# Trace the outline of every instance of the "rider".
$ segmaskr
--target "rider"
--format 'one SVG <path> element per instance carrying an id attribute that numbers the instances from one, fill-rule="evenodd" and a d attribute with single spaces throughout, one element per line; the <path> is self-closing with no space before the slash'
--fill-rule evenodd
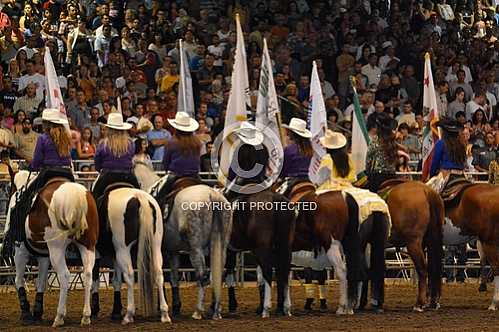
<path id="1" fill-rule="evenodd" d="M 118 182 L 123 182 L 131 185 L 136 188 L 140 188 L 138 181 L 132 171 L 132 161 L 135 150 L 135 145 L 130 139 L 127 131 L 133 126 L 123 121 L 122 113 L 110 113 L 106 125 L 107 129 L 106 136 L 97 147 L 94 158 L 95 164 L 95 168 L 100 174 L 94 184 L 93 189 L 93 194 L 96 200 L 99 200 L 104 193 L 107 187 L 112 184 Z"/>
<path id="2" fill-rule="evenodd" d="M 285 180 L 279 189 L 278 192 L 286 196 L 288 195 L 294 184 L 309 180 L 309 168 L 313 152 L 310 140 L 312 136 L 311 132 L 306 129 L 306 121 L 298 118 L 291 118 L 289 125 L 283 125 L 283 127 L 287 129 L 287 136 L 291 142 L 284 150 L 284 155 L 283 166 L 281 170 L 280 177 Z"/>
<path id="3" fill-rule="evenodd" d="M 366 171 L 369 181 L 369 191 L 376 193 L 379 189 L 380 185 L 385 181 L 395 177 L 398 158 L 397 152 L 401 147 L 396 143 L 394 130 L 397 126 L 397 122 L 386 113 L 379 113 L 376 118 L 377 134 L 377 139 L 372 141 L 368 148 L 366 156 Z"/>
<path id="4" fill-rule="evenodd" d="M 430 176 L 432 177 L 428 183 L 431 186 L 439 192 L 443 189 L 448 180 L 453 178 L 464 177 L 464 170 L 466 166 L 466 147 L 461 138 L 460 134 L 464 127 L 454 119 L 446 118 L 442 118 L 437 124 L 442 130 L 442 138 L 436 142 L 430 170 Z"/>
<path id="5" fill-rule="evenodd" d="M 324 166 L 324 168 L 330 170 L 330 175 L 328 179 L 318 187 L 318 190 L 340 190 L 346 187 L 351 187 L 353 182 L 355 182 L 356 178 L 355 172 L 352 161 L 345 148 L 347 144 L 347 140 L 345 136 L 338 132 L 334 132 L 328 129 L 325 134 L 320 140 L 321 145 L 326 149 L 327 154 L 322 158 L 319 173 Z"/>
<path id="6" fill-rule="evenodd" d="M 199 123 L 185 112 L 177 112 L 174 119 L 168 119 L 168 121 L 175 130 L 173 138 L 167 143 L 163 160 L 164 169 L 167 173 L 166 181 L 158 193 L 154 196 L 162 198 L 166 196 L 172 189 L 173 184 L 181 177 L 197 177 L 200 170 L 200 165 L 201 141 L 193 134 L 199 128 Z"/>
<path id="7" fill-rule="evenodd" d="M 260 130 L 248 121 L 243 121 L 238 129 L 234 130 L 236 141 L 234 145 L 237 146 L 237 159 L 233 157 L 230 166 L 228 174 L 228 181 L 230 182 L 225 191 L 227 197 L 230 200 L 236 197 L 235 188 L 236 185 L 242 187 L 246 185 L 253 184 L 258 186 L 262 186 L 262 190 L 266 188 L 265 182 L 269 156 L 268 152 L 263 143 L 264 137 Z M 240 193 L 250 193 L 244 190 Z"/>

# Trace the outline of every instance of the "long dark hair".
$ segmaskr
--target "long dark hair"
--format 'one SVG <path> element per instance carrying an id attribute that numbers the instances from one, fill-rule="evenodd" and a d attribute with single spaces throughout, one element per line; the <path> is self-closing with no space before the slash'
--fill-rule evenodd
<path id="1" fill-rule="evenodd" d="M 298 147 L 299 152 L 303 155 L 308 157 L 312 157 L 313 155 L 313 149 L 311 145 L 310 139 L 302 137 L 294 132 L 290 130 L 289 129 L 289 134 L 292 141 L 296 143 Z"/>
<path id="2" fill-rule="evenodd" d="M 178 147 L 181 153 L 186 156 L 194 156 L 200 154 L 202 144 L 198 137 L 194 135 L 190 132 L 183 132 L 176 129 L 173 140 Z"/>
<path id="3" fill-rule="evenodd" d="M 327 152 L 331 157 L 338 173 L 343 178 L 347 177 L 350 172 L 350 167 L 348 155 L 344 146 L 343 148 L 337 149 L 327 149 Z"/>
<path id="4" fill-rule="evenodd" d="M 378 140 L 381 147 L 383 151 L 385 156 L 390 163 L 395 165 L 398 159 L 397 152 L 399 148 L 395 140 L 395 135 L 392 130 L 382 129 L 378 128 Z"/>
<path id="5" fill-rule="evenodd" d="M 466 148 L 462 141 L 457 133 L 451 133 L 445 130 L 442 130 L 442 137 L 450 160 L 455 163 L 460 165 L 464 165 L 467 159 L 466 154 Z"/>

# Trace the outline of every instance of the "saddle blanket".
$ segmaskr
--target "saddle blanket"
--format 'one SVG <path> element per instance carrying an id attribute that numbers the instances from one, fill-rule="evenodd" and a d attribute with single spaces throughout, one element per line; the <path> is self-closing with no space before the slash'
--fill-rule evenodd
<path id="1" fill-rule="evenodd" d="M 391 219 L 388 206 L 384 200 L 376 194 L 364 189 L 353 187 L 345 188 L 341 192 L 351 195 L 357 203 L 359 210 L 359 227 L 367 220 L 370 215 L 374 212 L 380 212 L 385 215 L 388 221 L 388 236 L 390 236 L 391 226 Z M 320 190 L 315 193 L 319 195 L 332 190 Z"/>

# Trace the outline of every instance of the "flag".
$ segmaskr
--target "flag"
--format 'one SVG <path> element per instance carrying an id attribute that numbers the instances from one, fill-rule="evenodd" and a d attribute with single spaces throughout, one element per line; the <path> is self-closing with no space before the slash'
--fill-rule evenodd
<path id="1" fill-rule="evenodd" d="M 354 110 L 352 113 L 352 127 L 351 150 L 351 155 L 352 161 L 357 178 L 361 178 L 365 170 L 366 156 L 369 143 L 370 145 L 370 140 L 365 122 L 364 116 L 361 110 L 359 99 L 355 86 L 354 78 L 352 76 L 353 100 Z"/>
<path id="2" fill-rule="evenodd" d="M 426 125 L 423 133 L 422 156 L 423 163 L 422 164 L 422 181 L 428 180 L 433 154 L 435 144 L 439 137 L 439 133 L 436 124 L 439 118 L 438 114 L 435 89 L 434 86 L 431 68 L 431 62 L 429 53 L 425 53 L 424 81 L 423 108 L 424 118 Z"/>
<path id="3" fill-rule="evenodd" d="M 61 118 L 67 119 L 66 111 L 58 80 L 58 78 L 49 49 L 50 48 L 46 47 L 44 57 L 45 66 L 46 88 L 46 108 L 54 108 L 59 110 Z M 65 125 L 66 129 L 69 130 L 69 125 Z"/>
<path id="4" fill-rule="evenodd" d="M 270 157 L 269 162 L 269 167 L 270 175 L 280 172 L 279 166 L 279 160 L 282 160 L 283 155 L 282 144 L 282 138 L 280 135 L 280 123 L 278 119 L 279 113 L 279 106 L 273 76 L 272 64 L 268 50 L 266 39 L 263 39 L 263 52 L 260 77 L 256 113 L 256 127 L 261 130 L 270 130 L 275 133 L 274 141 L 269 141 L 267 146 L 271 148 L 269 152 Z M 270 137 L 265 137 L 265 139 L 270 139 Z"/>
<path id="5" fill-rule="evenodd" d="M 322 158 L 326 153 L 320 142 L 320 138 L 324 136 L 327 125 L 327 121 L 325 105 L 322 92 L 321 85 L 318 75 L 316 62 L 314 60 L 311 79 L 308 116 L 308 125 L 312 135 L 311 143 L 314 152 L 309 169 L 309 177 L 312 182 L 316 184 L 322 184 L 329 176 L 329 174 L 323 173 L 319 173 L 319 169 Z"/>
<path id="6" fill-rule="evenodd" d="M 179 41 L 180 47 L 180 78 L 178 90 L 178 111 L 187 112 L 193 119 L 195 115 L 194 104 L 193 92 L 192 87 L 192 80 L 189 65 L 189 60 L 187 52 L 183 47 L 182 39 Z"/>
<path id="7" fill-rule="evenodd" d="M 121 99 L 118 95 L 117 100 L 117 113 L 118 113 L 122 114 L 121 101 Z"/>
<path id="8" fill-rule="evenodd" d="M 239 123 L 247 120 L 247 107 L 250 107 L 250 103 L 248 75 L 246 60 L 246 54 L 243 35 L 240 23 L 239 15 L 236 15 L 236 27 L 237 39 L 235 57 L 231 80 L 231 88 L 226 113 L 224 127 L 224 137 L 229 137 L 230 133 L 235 129 L 234 127 Z M 232 145 L 229 139 L 224 139 L 222 146 L 220 165 L 218 176 L 220 182 L 224 183 L 229 171 L 232 155 Z"/>

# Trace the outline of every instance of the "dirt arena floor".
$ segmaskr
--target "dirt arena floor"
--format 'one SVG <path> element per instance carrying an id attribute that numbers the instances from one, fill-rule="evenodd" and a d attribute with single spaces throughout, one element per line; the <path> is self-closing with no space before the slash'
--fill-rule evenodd
<path id="1" fill-rule="evenodd" d="M 410 283 L 387 281 L 386 294 L 386 310 L 384 314 L 360 313 L 353 316 L 336 316 L 334 313 L 337 303 L 338 288 L 336 284 L 331 285 L 328 298 L 330 309 L 327 313 L 316 312 L 308 314 L 303 311 L 304 295 L 303 288 L 297 285 L 292 288 L 293 317 L 285 318 L 274 317 L 264 320 L 256 316 L 255 311 L 258 299 L 256 287 L 246 287 L 238 290 L 239 309 L 237 314 L 225 313 L 223 321 L 204 320 L 196 321 L 190 318 L 194 305 L 196 290 L 193 286 L 182 289 L 183 304 L 181 317 L 174 320 L 172 325 L 161 325 L 157 319 L 144 320 L 139 311 L 134 324 L 124 327 L 109 319 L 112 303 L 112 290 L 101 290 L 101 310 L 100 317 L 92 323 L 91 328 L 81 328 L 79 324 L 82 308 L 82 291 L 78 290 L 69 292 L 66 325 L 60 330 L 71 331 L 157 331 L 161 330 L 186 331 L 299 331 L 307 332 L 318 331 L 482 331 L 499 331 L 499 312 L 491 312 L 486 310 L 490 302 L 492 291 L 490 285 L 487 293 L 478 293 L 478 285 L 474 282 L 461 285 L 452 284 L 444 286 L 444 294 L 441 302 L 442 308 L 438 311 L 430 311 L 422 313 L 416 313 L 411 310 L 415 300 L 415 288 Z M 23 326 L 18 322 L 19 312 L 16 294 L 11 291 L 0 295 L 0 331 L 48 331 L 55 313 L 59 291 L 52 291 L 46 295 L 44 321 L 38 326 Z M 224 308 L 226 308 L 226 291 L 224 290 Z M 34 294 L 30 292 L 29 297 L 33 303 Z"/>

